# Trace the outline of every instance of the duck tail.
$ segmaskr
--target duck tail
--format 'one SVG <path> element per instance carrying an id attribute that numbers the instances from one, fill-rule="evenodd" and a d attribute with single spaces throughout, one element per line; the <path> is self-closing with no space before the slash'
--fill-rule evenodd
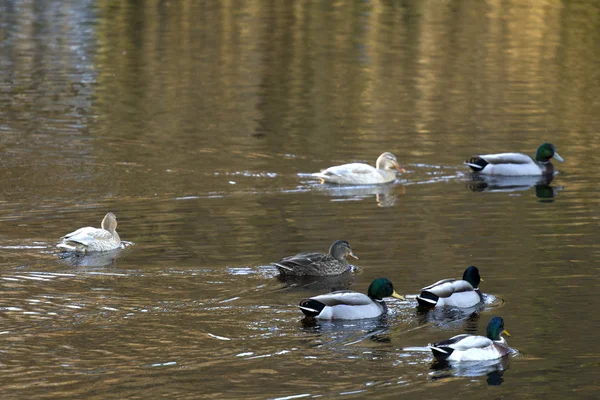
<path id="1" fill-rule="evenodd" d="M 65 252 L 73 252 L 77 250 L 77 247 L 64 242 L 63 243 L 59 243 L 56 247 Z"/>
<path id="2" fill-rule="evenodd" d="M 299 307 L 304 314 L 309 317 L 315 317 L 319 315 L 323 310 L 327 306 L 318 300 L 310 299 L 305 299 L 300 302 Z"/>
<path id="3" fill-rule="evenodd" d="M 435 358 L 440 361 L 445 361 L 451 354 L 455 350 L 450 347 L 445 346 L 441 346 L 437 347 L 433 345 L 429 346 Z"/>
<path id="4" fill-rule="evenodd" d="M 474 156 L 464 162 L 464 164 L 470 167 L 474 172 L 478 172 L 483 170 L 488 164 L 489 163 L 482 158 L 477 156 Z"/>
<path id="5" fill-rule="evenodd" d="M 289 272 L 293 272 L 293 270 L 292 268 L 279 263 L 272 263 L 272 265 L 276 267 L 279 270 L 280 274 L 286 274 L 289 270 Z"/>
<path id="6" fill-rule="evenodd" d="M 423 291 L 420 295 L 416 296 L 419 306 L 424 307 L 430 308 L 435 307 L 438 301 L 439 297 L 433 293 L 427 291 Z"/>

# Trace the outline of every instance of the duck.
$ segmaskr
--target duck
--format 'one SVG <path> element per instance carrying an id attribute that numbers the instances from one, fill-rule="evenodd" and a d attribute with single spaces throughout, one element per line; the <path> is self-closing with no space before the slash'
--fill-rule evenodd
<path id="1" fill-rule="evenodd" d="M 437 361 L 481 361 L 498 359 L 507 355 L 511 351 L 505 339 L 500 335 L 504 334 L 510 336 L 509 332 L 504 329 L 504 322 L 501 317 L 495 316 L 489 320 L 486 330 L 486 336 L 466 334 L 458 335 L 446 340 L 428 345 Z"/>
<path id="2" fill-rule="evenodd" d="M 564 161 L 562 157 L 557 153 L 554 145 L 550 143 L 543 143 L 538 148 L 536 152 L 535 161 L 530 157 L 524 154 L 518 153 L 505 153 L 481 155 L 473 156 L 464 163 L 470 167 L 472 171 L 481 174 L 499 176 L 530 176 L 553 175 L 555 169 L 550 161 L 551 157 L 560 162 Z"/>
<path id="3" fill-rule="evenodd" d="M 278 262 L 272 264 L 279 270 L 280 275 L 291 276 L 330 276 L 339 275 L 353 268 L 347 261 L 345 257 L 349 256 L 355 259 L 359 259 L 353 252 L 347 240 L 337 240 L 330 246 L 328 254 L 324 254 L 315 252 L 311 253 L 301 253 L 291 256 L 283 258 Z"/>
<path id="4" fill-rule="evenodd" d="M 298 308 L 308 317 L 327 320 L 350 320 L 375 318 L 387 313 L 388 308 L 383 299 L 385 297 L 393 297 L 401 300 L 405 300 L 404 296 L 398 294 L 394 289 L 392 282 L 386 278 L 377 278 L 370 285 L 366 294 L 348 290 L 337 291 L 305 299 L 300 302 Z"/>
<path id="5" fill-rule="evenodd" d="M 89 227 L 83 227 L 62 237 L 62 242 L 56 246 L 63 251 L 85 253 L 99 251 L 110 251 L 121 247 L 121 239 L 116 231 L 117 225 L 117 220 L 115 215 L 111 212 L 106 214 L 101 223 L 101 228 Z"/>
<path id="6" fill-rule="evenodd" d="M 421 293 L 416 298 L 418 302 L 419 306 L 432 308 L 446 306 L 462 308 L 467 308 L 472 307 L 480 303 L 483 299 L 482 295 L 479 289 L 479 284 L 482 280 L 480 276 L 477 266 L 470 266 L 464 271 L 462 279 L 444 279 L 421 289 Z"/>
<path id="7" fill-rule="evenodd" d="M 330 167 L 318 173 L 313 173 L 312 176 L 320 179 L 320 183 L 325 183 L 357 185 L 364 185 L 388 183 L 395 180 L 397 171 L 404 173 L 405 169 L 400 166 L 395 155 L 389 152 L 384 152 L 377 158 L 375 167 L 364 163 L 351 163 Z"/>

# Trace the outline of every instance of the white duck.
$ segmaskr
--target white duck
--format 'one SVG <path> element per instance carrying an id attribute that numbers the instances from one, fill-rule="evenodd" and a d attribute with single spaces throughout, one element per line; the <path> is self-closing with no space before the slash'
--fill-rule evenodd
<path id="1" fill-rule="evenodd" d="M 435 358 L 440 361 L 480 361 L 497 359 L 507 355 L 511 351 L 507 344 L 506 340 L 500 335 L 505 334 L 511 336 L 504 328 L 504 320 L 500 317 L 492 317 L 489 322 L 486 329 L 486 333 L 487 337 L 478 335 L 462 334 L 440 342 L 434 343 L 429 346 Z"/>
<path id="2" fill-rule="evenodd" d="M 399 164 L 395 156 L 389 152 L 385 152 L 379 156 L 374 167 L 364 163 L 351 163 L 330 167 L 318 173 L 313 173 L 312 176 L 319 178 L 322 183 L 346 184 L 361 185 L 378 184 L 391 182 L 396 179 L 396 170 L 402 172 L 406 172 Z"/>
<path id="3" fill-rule="evenodd" d="M 121 247 L 121 239 L 116 231 L 117 225 L 117 221 L 115 215 L 109 211 L 104 217 L 101 224 L 101 228 L 87 227 L 81 228 L 62 237 L 62 242 L 56 246 L 62 250 L 74 252 L 106 251 L 113 250 Z"/>
<path id="4" fill-rule="evenodd" d="M 470 266 L 464 272 L 462 279 L 447 279 L 441 280 L 431 285 L 421 289 L 421 293 L 416 298 L 420 306 L 425 307 L 439 307 L 446 306 L 464 308 L 472 307 L 478 304 L 482 301 L 482 295 L 479 289 L 479 284 L 482 280 L 480 276 L 478 268 L 474 266 Z"/>
<path id="5" fill-rule="evenodd" d="M 377 278 L 369 286 L 367 295 L 361 293 L 349 290 L 343 290 L 304 299 L 300 302 L 299 307 L 306 316 L 319 319 L 336 320 L 348 320 L 372 318 L 378 317 L 386 313 L 388 309 L 383 297 L 393 297 L 404 300 L 404 297 L 395 292 L 393 285 L 387 278 Z"/>
<path id="6" fill-rule="evenodd" d="M 481 155 L 473 156 L 464 163 L 475 172 L 486 175 L 505 176 L 529 176 L 552 175 L 554 171 L 554 167 L 550 161 L 553 158 L 560 162 L 564 161 L 557 153 L 554 145 L 550 143 L 544 143 L 537 149 L 535 162 L 531 157 L 524 154 L 518 153 L 505 153 Z"/>

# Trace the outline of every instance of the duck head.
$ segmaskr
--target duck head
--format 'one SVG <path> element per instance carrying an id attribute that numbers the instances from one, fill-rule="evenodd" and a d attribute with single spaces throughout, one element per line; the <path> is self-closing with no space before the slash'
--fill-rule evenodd
<path id="1" fill-rule="evenodd" d="M 329 250 L 329 254 L 338 260 L 343 261 L 345 257 L 349 256 L 355 259 L 359 259 L 354 254 L 348 242 L 344 240 L 336 240 L 331 246 Z"/>
<path id="2" fill-rule="evenodd" d="M 102 221 L 101 225 L 102 229 L 104 229 L 112 233 L 116 231 L 117 226 L 117 222 L 116 217 L 112 212 L 108 212 L 105 216 Z"/>
<path id="3" fill-rule="evenodd" d="M 553 158 L 560 162 L 564 161 L 562 157 L 557 153 L 554 145 L 550 143 L 544 143 L 539 146 L 536 152 L 536 161 L 543 163 L 549 162 L 551 158 Z"/>
<path id="4" fill-rule="evenodd" d="M 478 268 L 474 266 L 469 266 L 464 272 L 463 277 L 462 279 L 470 283 L 473 287 L 474 288 L 478 288 L 479 285 L 481 281 L 483 281 L 480 276 Z"/>
<path id="5" fill-rule="evenodd" d="M 510 334 L 505 330 L 504 326 L 504 322 L 502 318 L 496 316 L 492 317 L 488 323 L 486 330 L 486 334 L 489 339 L 496 341 L 500 340 L 501 334 L 505 334 L 510 337 Z"/>
<path id="6" fill-rule="evenodd" d="M 368 289 L 368 296 L 373 299 L 377 301 L 381 301 L 385 297 L 394 297 L 405 301 L 405 298 L 397 293 L 394 289 L 392 282 L 386 278 L 378 278 L 373 281 L 370 285 Z"/>
<path id="7" fill-rule="evenodd" d="M 376 162 L 376 168 L 378 169 L 387 170 L 396 169 L 400 172 L 406 172 L 405 169 L 400 166 L 396 158 L 392 153 L 388 152 L 383 152 L 378 158 Z"/>

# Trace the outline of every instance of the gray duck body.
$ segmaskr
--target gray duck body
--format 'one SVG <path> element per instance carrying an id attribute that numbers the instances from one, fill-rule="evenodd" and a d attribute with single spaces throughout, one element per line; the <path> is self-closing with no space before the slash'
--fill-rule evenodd
<path id="1" fill-rule="evenodd" d="M 301 253 L 281 259 L 279 262 L 273 264 L 279 271 L 281 275 L 292 276 L 330 276 L 339 275 L 351 270 L 352 266 L 347 261 L 345 257 L 348 256 L 358 259 L 353 253 L 348 242 L 344 240 L 337 240 L 331 246 L 328 254 L 324 254 L 315 252 L 309 253 Z"/>

